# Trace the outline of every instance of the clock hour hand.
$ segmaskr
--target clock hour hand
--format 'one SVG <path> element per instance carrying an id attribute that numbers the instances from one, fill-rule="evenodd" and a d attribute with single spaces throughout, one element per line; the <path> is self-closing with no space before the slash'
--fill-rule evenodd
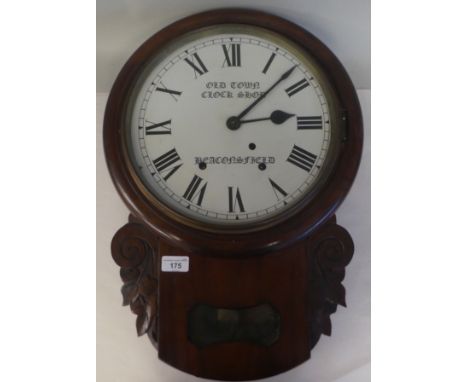
<path id="1" fill-rule="evenodd" d="M 281 75 L 281 77 L 272 85 L 258 98 L 238 115 L 237 116 L 233 116 L 228 119 L 226 123 L 227 127 L 232 130 L 237 130 L 241 125 L 241 119 L 248 113 L 263 99 L 281 82 L 288 78 L 293 71 L 297 67 L 294 66 Z"/>
<path id="2" fill-rule="evenodd" d="M 290 114 L 280 110 L 274 110 L 269 117 L 261 118 L 246 120 L 241 120 L 240 123 L 242 124 L 256 122 L 262 121 L 271 120 L 273 123 L 278 125 L 283 123 L 296 114 Z"/>

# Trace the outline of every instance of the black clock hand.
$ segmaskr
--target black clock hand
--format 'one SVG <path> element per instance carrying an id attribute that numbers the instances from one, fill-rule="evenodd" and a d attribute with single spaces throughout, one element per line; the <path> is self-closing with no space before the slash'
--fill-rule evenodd
<path id="1" fill-rule="evenodd" d="M 291 73 L 292 73 L 296 66 L 294 66 L 287 71 L 268 89 L 258 98 L 237 116 L 233 116 L 229 118 L 226 123 L 227 127 L 232 130 L 235 130 L 239 128 L 241 124 L 240 120 L 249 112 L 263 99 L 281 82 L 288 78 Z"/>
<path id="2" fill-rule="evenodd" d="M 274 110 L 269 117 L 261 118 L 246 120 L 241 120 L 240 123 L 242 124 L 255 122 L 262 121 L 270 120 L 275 124 L 281 124 L 288 120 L 290 118 L 294 116 L 294 114 L 290 114 L 280 110 Z"/>
<path id="3" fill-rule="evenodd" d="M 280 77 L 275 83 L 258 98 L 249 106 L 236 117 L 240 120 L 250 111 L 264 98 L 281 82 L 289 77 L 289 76 L 295 68 L 295 66 L 291 68 Z"/>

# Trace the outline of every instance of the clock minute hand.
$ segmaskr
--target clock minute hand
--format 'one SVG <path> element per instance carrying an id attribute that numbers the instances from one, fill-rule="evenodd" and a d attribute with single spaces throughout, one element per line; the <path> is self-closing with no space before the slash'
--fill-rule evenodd
<path id="1" fill-rule="evenodd" d="M 281 82 L 288 78 L 291 73 L 292 73 L 296 66 L 294 66 L 288 70 L 267 90 L 249 106 L 236 117 L 240 120 L 241 119 L 249 112 L 264 98 Z"/>
<path id="2" fill-rule="evenodd" d="M 261 118 L 246 120 L 241 120 L 240 122 L 241 124 L 248 123 L 263 121 L 270 120 L 275 124 L 279 124 L 278 125 L 283 123 L 287 120 L 295 115 L 296 114 L 290 114 L 280 110 L 274 110 L 269 117 Z"/>
<path id="3" fill-rule="evenodd" d="M 245 116 L 249 112 L 263 99 L 281 82 L 288 78 L 295 68 L 297 66 L 294 66 L 287 71 L 268 89 L 258 98 L 243 111 L 237 116 L 231 116 L 226 122 L 226 126 L 231 130 L 236 130 L 240 128 L 241 124 L 241 118 Z"/>

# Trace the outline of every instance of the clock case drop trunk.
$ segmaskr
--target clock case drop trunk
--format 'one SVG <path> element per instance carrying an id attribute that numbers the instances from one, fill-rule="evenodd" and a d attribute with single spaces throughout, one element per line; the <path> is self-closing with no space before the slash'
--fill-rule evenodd
<path id="1" fill-rule="evenodd" d="M 345 289 L 341 283 L 345 274 L 345 268 L 352 258 L 354 248 L 352 240 L 347 231 L 338 225 L 334 216 L 309 237 L 287 248 L 258 256 L 226 259 L 183 251 L 160 238 L 155 232 L 130 215 L 129 222 L 118 231 L 112 240 L 112 256 L 121 269 L 123 302 L 137 315 L 136 326 L 139 335 L 147 334 L 159 353 L 159 358 L 172 366 L 199 377 L 223 380 L 248 380 L 268 377 L 289 370 L 310 358 L 310 352 L 322 334 L 331 335 L 330 315 L 336 311 L 337 305 L 345 306 Z M 218 321 L 210 321 L 205 317 L 204 327 L 212 325 L 215 338 L 212 343 L 202 344 L 196 342 L 190 332 L 191 311 L 202 306 L 208 306 L 207 311 L 217 309 Z M 166 255 L 189 256 L 189 273 L 161 272 L 161 257 Z M 261 343 L 262 330 L 266 327 L 251 313 L 264 311 L 270 321 L 277 315 L 279 319 L 274 329 L 278 332 L 272 343 Z M 227 327 L 223 324 L 221 312 L 232 318 Z"/>

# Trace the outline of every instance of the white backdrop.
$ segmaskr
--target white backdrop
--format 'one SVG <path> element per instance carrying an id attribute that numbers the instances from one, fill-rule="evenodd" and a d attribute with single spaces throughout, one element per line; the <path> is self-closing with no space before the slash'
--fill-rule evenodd
<path id="1" fill-rule="evenodd" d="M 190 382 L 199 380 L 158 361 L 156 352 L 146 337 L 138 338 L 135 329 L 135 317 L 128 308 L 121 305 L 119 269 L 112 259 L 110 253 L 110 242 L 114 233 L 126 222 L 128 212 L 114 189 L 105 165 L 102 143 L 102 119 L 108 92 L 120 68 L 135 49 L 145 40 L 161 28 L 182 17 L 201 11 L 215 8 L 236 6 L 256 8 L 274 13 L 305 27 L 331 48 L 344 65 L 358 89 L 370 89 L 370 0 L 330 0 L 324 1 L 302 0 L 265 0 L 249 1 L 199 0 L 195 1 L 179 0 L 97 0 L 97 144 L 97 382 Z M 332 318 L 333 332 L 332 337 L 323 336 L 311 354 L 311 360 L 284 374 L 264 380 L 270 382 L 370 382 L 370 134 L 370 90 L 358 91 L 364 116 L 365 132 L 365 142 L 362 163 L 355 183 L 348 197 L 337 213 L 338 222 L 349 231 L 355 242 L 355 257 L 348 267 L 344 284 L 347 290 L 348 309 L 339 308 Z"/>

